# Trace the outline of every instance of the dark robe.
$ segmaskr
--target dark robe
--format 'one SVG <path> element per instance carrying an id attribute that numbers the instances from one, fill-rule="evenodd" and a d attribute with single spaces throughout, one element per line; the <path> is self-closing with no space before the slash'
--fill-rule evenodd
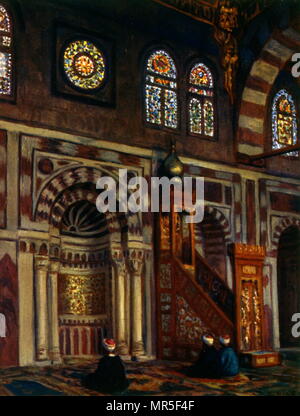
<path id="1" fill-rule="evenodd" d="M 205 344 L 202 350 L 196 363 L 187 369 L 186 373 L 189 377 L 210 378 L 217 378 L 217 367 L 218 355 L 217 351 L 214 346 L 206 346 Z"/>
<path id="2" fill-rule="evenodd" d="M 239 372 L 239 361 L 237 355 L 233 349 L 232 347 L 223 347 L 219 352 L 218 365 L 219 377 L 225 377 L 234 376 L 238 374 Z"/>
<path id="3" fill-rule="evenodd" d="M 87 375 L 83 382 L 86 387 L 105 393 L 112 394 L 119 394 L 123 392 L 127 389 L 129 385 L 129 381 L 127 380 L 125 368 L 123 362 L 119 356 L 111 356 L 107 355 L 100 359 L 98 366 L 95 372 Z"/>

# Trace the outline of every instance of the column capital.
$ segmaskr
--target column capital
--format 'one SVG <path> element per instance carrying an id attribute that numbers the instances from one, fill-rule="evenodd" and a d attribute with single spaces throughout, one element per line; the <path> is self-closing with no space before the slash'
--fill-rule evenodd
<path id="1" fill-rule="evenodd" d="M 111 256 L 112 262 L 120 262 L 124 261 L 124 251 L 122 247 L 120 246 L 114 246 L 112 247 L 111 248 Z"/>
<path id="2" fill-rule="evenodd" d="M 126 274 L 127 268 L 126 266 L 125 259 L 121 260 L 123 261 L 114 261 L 113 264 L 116 267 L 117 271 L 117 275 L 120 276 L 125 276 Z"/>
<path id="3" fill-rule="evenodd" d="M 128 251 L 128 262 L 130 270 L 133 274 L 141 274 L 143 265 L 144 263 L 144 250 L 143 250 L 139 248 L 130 248 Z"/>
<path id="4" fill-rule="evenodd" d="M 41 269 L 48 270 L 49 261 L 49 257 L 47 256 L 39 255 L 35 255 L 35 260 L 36 268 Z"/>
<path id="5" fill-rule="evenodd" d="M 60 263 L 59 261 L 55 260 L 50 260 L 50 272 L 53 273 L 57 273 L 59 271 Z"/>
<path id="6" fill-rule="evenodd" d="M 116 248 L 116 246 L 112 248 L 111 255 L 111 259 L 112 265 L 116 267 L 118 275 L 125 275 L 126 273 L 126 265 L 124 253 L 122 247 L 118 246 Z"/>

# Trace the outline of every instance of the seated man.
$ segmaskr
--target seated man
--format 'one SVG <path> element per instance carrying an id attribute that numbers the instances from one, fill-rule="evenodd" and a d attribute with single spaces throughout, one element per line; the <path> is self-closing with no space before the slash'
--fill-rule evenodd
<path id="1" fill-rule="evenodd" d="M 83 383 L 87 387 L 104 393 L 115 394 L 119 394 L 123 392 L 127 389 L 129 385 L 129 381 L 127 380 L 125 368 L 123 362 L 119 356 L 114 354 L 116 346 L 114 339 L 104 339 L 102 343 L 106 353 L 103 358 L 101 358 L 96 369 L 95 373 L 89 374 L 85 379 Z"/>
<path id="2" fill-rule="evenodd" d="M 201 351 L 198 359 L 196 363 L 187 369 L 186 373 L 189 377 L 210 378 L 217 378 L 217 361 L 218 357 L 216 349 L 213 345 L 215 339 L 210 335 L 204 335 L 202 338 L 203 343 L 203 347 Z"/>
<path id="3" fill-rule="evenodd" d="M 239 361 L 237 355 L 233 349 L 230 345 L 230 335 L 224 335 L 219 338 L 220 343 L 222 347 L 218 354 L 218 375 L 220 378 L 225 377 L 235 376 L 235 375 L 239 374 Z"/>

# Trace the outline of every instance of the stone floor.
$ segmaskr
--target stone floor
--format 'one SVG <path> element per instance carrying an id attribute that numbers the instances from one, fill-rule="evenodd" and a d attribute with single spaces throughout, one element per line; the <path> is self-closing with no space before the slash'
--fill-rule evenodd
<path id="1" fill-rule="evenodd" d="M 277 367 L 261 369 L 242 369 L 241 374 L 237 377 L 220 380 L 190 379 L 183 375 L 181 371 L 185 363 L 161 361 L 142 362 L 142 363 L 130 361 L 126 363 L 128 377 L 131 383 L 128 390 L 122 396 L 300 396 L 300 364 L 296 361 L 284 361 L 282 365 Z M 13 368 L 0 370 L 0 396 L 101 396 L 101 393 L 82 387 L 81 381 L 84 376 L 95 369 L 97 364 L 95 360 L 82 360 L 69 360 L 60 366 Z"/>

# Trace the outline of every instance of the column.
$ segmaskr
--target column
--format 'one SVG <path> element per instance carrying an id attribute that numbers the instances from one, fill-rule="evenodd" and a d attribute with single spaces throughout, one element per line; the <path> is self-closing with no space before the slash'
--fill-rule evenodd
<path id="1" fill-rule="evenodd" d="M 131 271 L 131 288 L 132 310 L 132 356 L 139 356 L 144 355 L 143 335 L 142 331 L 143 327 L 143 316 L 142 293 L 142 272 L 144 256 L 144 252 L 141 250 L 130 249 L 129 252 L 129 263 Z"/>
<path id="2" fill-rule="evenodd" d="M 33 307 L 34 303 L 34 258 L 32 253 L 25 252 L 26 248 L 20 246 L 18 261 L 18 279 L 19 285 L 18 287 L 19 305 L 19 366 L 25 366 L 32 365 L 35 360 L 35 334 L 34 319 L 35 319 Z"/>
<path id="3" fill-rule="evenodd" d="M 50 261 L 49 280 L 48 279 L 49 286 L 49 321 L 50 325 L 49 334 L 49 357 L 52 361 L 59 362 L 61 361 L 60 353 L 59 340 L 58 310 L 58 291 L 57 287 L 58 275 L 60 264 L 58 261 L 52 260 Z"/>
<path id="4" fill-rule="evenodd" d="M 114 261 L 116 273 L 116 321 L 117 343 L 118 353 L 122 355 L 128 355 L 128 346 L 126 342 L 126 320 L 125 307 L 126 309 L 125 302 L 125 287 L 126 271 L 126 267 L 124 259 L 122 260 Z"/>
<path id="5" fill-rule="evenodd" d="M 35 257 L 35 286 L 36 308 L 36 359 L 39 361 L 48 360 L 48 344 L 47 321 L 47 283 L 48 265 L 49 261 L 47 256 L 39 256 L 41 255 Z"/>

